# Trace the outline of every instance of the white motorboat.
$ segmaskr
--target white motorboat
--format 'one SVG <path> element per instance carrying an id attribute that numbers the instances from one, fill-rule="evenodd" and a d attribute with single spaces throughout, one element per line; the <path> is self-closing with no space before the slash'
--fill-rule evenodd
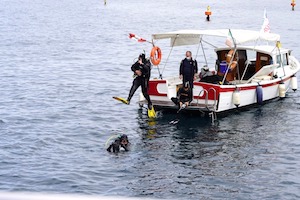
<path id="1" fill-rule="evenodd" d="M 199 78 L 194 81 L 193 98 L 191 104 L 184 110 L 189 111 L 196 111 L 212 113 L 214 117 L 217 113 L 255 104 L 261 104 L 266 101 L 276 98 L 284 98 L 286 93 L 290 88 L 295 91 L 297 88 L 297 82 L 296 73 L 300 70 L 300 65 L 297 59 L 291 54 L 291 50 L 281 47 L 279 34 L 245 30 L 216 29 L 218 30 L 181 30 L 173 32 L 161 33 L 152 35 L 153 42 L 158 43 L 160 40 L 169 39 L 172 49 L 177 46 L 188 45 L 198 45 L 199 50 L 202 47 L 204 59 L 206 63 L 215 63 L 215 68 L 211 74 L 220 78 L 220 81 L 206 81 Z M 182 81 L 179 77 L 178 73 L 172 77 L 151 79 L 149 82 L 149 93 L 155 109 L 179 109 L 171 100 L 172 97 L 176 97 L 178 88 L 182 87 Z M 154 64 L 159 66 L 161 53 L 160 48 L 154 45 L 151 59 Z M 209 46 L 211 51 L 215 51 L 215 60 L 207 61 L 205 50 L 207 52 Z M 143 96 L 140 94 L 140 105 L 145 103 Z M 213 43 L 216 41 L 224 41 L 221 45 L 217 46 Z M 230 47 L 225 44 L 226 40 L 233 45 Z M 200 72 L 201 66 L 198 66 Z"/>

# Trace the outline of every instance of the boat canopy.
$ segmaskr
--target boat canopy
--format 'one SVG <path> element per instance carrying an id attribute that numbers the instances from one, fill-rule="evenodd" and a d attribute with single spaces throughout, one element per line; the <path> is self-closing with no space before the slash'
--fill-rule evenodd
<path id="1" fill-rule="evenodd" d="M 212 30 L 180 30 L 172 32 L 163 33 L 155 34 L 152 35 L 152 39 L 156 40 L 165 39 L 171 39 L 170 44 L 172 46 L 192 45 L 199 44 L 200 40 L 204 36 L 210 36 L 221 37 L 225 38 L 224 41 L 228 38 L 232 40 L 233 37 L 235 42 L 238 46 L 239 45 L 249 42 L 257 41 L 259 40 L 271 42 L 275 42 L 280 41 L 280 35 L 272 33 L 266 33 L 258 31 L 245 30 L 235 29 L 216 29 Z M 231 36 L 230 34 L 231 31 Z"/>

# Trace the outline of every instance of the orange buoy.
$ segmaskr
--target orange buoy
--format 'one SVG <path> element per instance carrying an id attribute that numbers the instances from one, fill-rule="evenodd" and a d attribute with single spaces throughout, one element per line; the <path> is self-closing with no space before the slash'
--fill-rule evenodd
<path id="1" fill-rule="evenodd" d="M 206 9 L 205 14 L 207 17 L 206 18 L 208 22 L 210 18 L 210 16 L 212 13 L 210 9 L 210 6 L 207 6 L 207 11 Z"/>
<path id="2" fill-rule="evenodd" d="M 207 11 L 206 10 L 205 15 L 209 15 L 207 16 L 211 15 L 211 11 Z"/>
<path id="3" fill-rule="evenodd" d="M 234 50 L 232 49 L 227 53 L 226 58 L 226 62 L 229 64 L 233 56 L 234 56 L 233 60 L 230 66 L 230 69 L 233 70 L 237 65 L 237 56 L 238 55 L 234 54 Z"/>
<path id="4" fill-rule="evenodd" d="M 153 65 L 159 65 L 159 64 L 161 61 L 162 53 L 160 48 L 156 46 L 154 46 L 151 51 L 150 55 L 150 59 Z"/>

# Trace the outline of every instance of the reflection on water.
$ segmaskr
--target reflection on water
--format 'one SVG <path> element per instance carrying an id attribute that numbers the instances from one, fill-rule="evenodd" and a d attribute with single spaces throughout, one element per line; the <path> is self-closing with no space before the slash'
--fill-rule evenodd
<path id="1" fill-rule="evenodd" d="M 139 151 L 139 158 L 134 161 L 134 169 L 136 180 L 130 182 L 129 187 L 136 195 L 146 195 L 158 197 L 165 196 L 175 198 L 186 197 L 186 195 L 195 196 L 199 195 L 200 190 L 202 197 L 236 198 L 241 193 L 247 198 L 253 198 L 252 193 L 254 189 L 259 189 L 263 185 L 274 185 L 274 181 L 279 179 L 278 174 L 264 174 L 265 170 L 271 170 L 272 163 L 277 161 L 275 154 L 276 150 L 272 144 L 277 142 L 279 135 L 274 135 L 274 131 L 278 125 L 276 122 L 280 120 L 280 116 L 271 114 L 276 113 L 285 108 L 279 105 L 275 112 L 272 106 L 283 103 L 276 101 L 267 105 L 254 108 L 248 111 L 240 112 L 234 112 L 220 118 L 216 124 L 212 125 L 209 117 L 186 116 L 188 115 L 177 116 L 180 121 L 176 126 L 168 123 L 174 119 L 174 115 L 165 114 L 154 120 L 148 120 L 144 112 L 140 110 L 138 120 L 139 126 L 138 133 L 142 137 L 141 142 L 137 144 Z M 264 188 L 265 194 L 260 196 L 271 196 L 271 189 Z M 262 125 L 267 121 L 271 121 L 275 123 L 267 127 Z M 260 178 L 258 179 L 252 174 L 257 174 Z M 227 191 L 221 195 L 220 191 Z"/>

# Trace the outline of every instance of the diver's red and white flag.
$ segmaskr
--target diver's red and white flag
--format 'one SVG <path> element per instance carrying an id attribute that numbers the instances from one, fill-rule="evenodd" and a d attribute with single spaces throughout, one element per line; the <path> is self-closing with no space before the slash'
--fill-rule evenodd
<path id="1" fill-rule="evenodd" d="M 270 26 L 269 21 L 267 17 L 267 13 L 265 9 L 264 12 L 264 20 L 261 30 L 261 32 L 266 33 L 270 33 Z"/>
<path id="2" fill-rule="evenodd" d="M 130 33 L 129 34 L 129 38 L 132 39 L 133 39 L 139 42 L 146 42 L 147 40 L 138 36 L 134 35 L 136 34 Z"/>

